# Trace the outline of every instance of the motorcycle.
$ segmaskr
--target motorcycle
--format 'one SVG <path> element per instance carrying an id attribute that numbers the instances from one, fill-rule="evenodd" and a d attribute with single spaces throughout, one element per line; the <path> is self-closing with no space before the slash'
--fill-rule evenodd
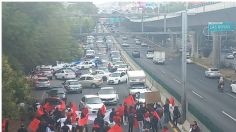
<path id="1" fill-rule="evenodd" d="M 220 92 L 224 92 L 224 84 L 219 84 L 218 88 Z"/>

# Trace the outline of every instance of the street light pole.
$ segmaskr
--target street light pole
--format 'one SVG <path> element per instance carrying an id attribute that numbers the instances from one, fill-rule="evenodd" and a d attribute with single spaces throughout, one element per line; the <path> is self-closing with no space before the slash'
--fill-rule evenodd
<path id="1" fill-rule="evenodd" d="M 187 10 L 184 10 L 186 11 L 182 12 L 182 83 L 183 93 L 181 97 L 182 114 L 182 122 L 183 124 L 186 119 L 186 113 L 187 109 L 186 104 L 187 104 L 186 97 L 186 51 L 187 35 Z"/>
<path id="2" fill-rule="evenodd" d="M 142 8 L 142 23 L 141 27 L 142 25 L 141 30 L 143 33 L 143 28 L 144 24 L 143 26 L 144 22 L 143 24 L 143 18 L 144 8 Z"/>

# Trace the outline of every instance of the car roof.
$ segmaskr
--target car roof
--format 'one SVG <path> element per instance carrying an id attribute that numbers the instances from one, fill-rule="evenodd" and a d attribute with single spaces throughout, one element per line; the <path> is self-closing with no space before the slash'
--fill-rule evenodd
<path id="1" fill-rule="evenodd" d="M 98 97 L 99 99 L 99 96 L 97 95 L 84 95 L 85 98 L 91 98 Z"/>
<path id="2" fill-rule="evenodd" d="M 115 90 L 114 87 L 101 87 L 101 91 L 102 90 L 110 89 Z"/>

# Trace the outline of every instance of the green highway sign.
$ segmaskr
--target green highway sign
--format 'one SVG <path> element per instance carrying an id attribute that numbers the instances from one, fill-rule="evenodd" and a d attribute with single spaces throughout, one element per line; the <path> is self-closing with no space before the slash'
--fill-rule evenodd
<path id="1" fill-rule="evenodd" d="M 208 22 L 208 31 L 211 32 L 217 32 L 230 31 L 234 31 L 236 26 L 235 23 L 236 22 Z"/>

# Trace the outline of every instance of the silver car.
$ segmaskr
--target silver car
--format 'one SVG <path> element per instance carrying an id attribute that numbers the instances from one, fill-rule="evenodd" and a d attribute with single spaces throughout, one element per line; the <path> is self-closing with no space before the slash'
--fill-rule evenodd
<path id="1" fill-rule="evenodd" d="M 48 78 L 46 77 L 38 77 L 40 78 L 36 79 L 34 83 L 36 89 L 37 88 L 50 88 L 51 84 L 50 86 L 50 82 Z"/>
<path id="2" fill-rule="evenodd" d="M 79 82 L 78 80 L 67 80 L 63 83 L 64 85 L 64 87 L 67 91 L 67 93 L 82 93 L 82 86 Z"/>
<path id="3" fill-rule="evenodd" d="M 100 84 L 101 86 L 103 82 L 102 78 L 96 77 L 92 75 L 86 74 L 85 75 L 81 75 L 80 79 L 79 77 L 79 82 L 82 86 L 84 88 L 96 88 L 100 86 Z"/>

